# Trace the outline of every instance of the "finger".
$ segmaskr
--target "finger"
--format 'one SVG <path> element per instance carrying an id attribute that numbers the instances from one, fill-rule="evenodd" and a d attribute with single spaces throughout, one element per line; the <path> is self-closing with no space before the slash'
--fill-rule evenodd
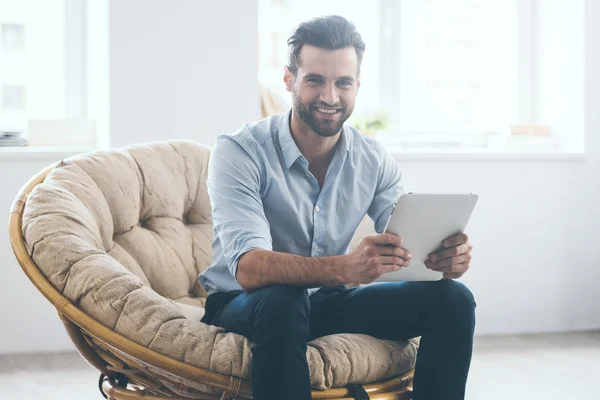
<path id="1" fill-rule="evenodd" d="M 375 245 L 392 245 L 396 247 L 400 247 L 402 246 L 402 242 L 401 238 L 395 235 L 387 233 L 385 233 L 376 235 L 370 237 Z"/>
<path id="2" fill-rule="evenodd" d="M 464 232 L 460 234 L 449 238 L 443 241 L 442 246 L 447 248 L 455 246 L 464 244 L 468 242 L 468 235 Z"/>
<path id="3" fill-rule="evenodd" d="M 468 270 L 469 266 L 469 262 L 466 262 L 462 263 L 449 266 L 444 266 L 440 267 L 432 268 L 431 269 L 438 272 L 443 272 L 460 273 L 464 273 Z"/>
<path id="4" fill-rule="evenodd" d="M 383 256 L 395 256 L 400 257 L 404 259 L 408 259 L 412 258 L 412 255 L 406 249 L 399 247 L 384 246 L 378 245 L 377 248 L 378 253 Z"/>
<path id="5" fill-rule="evenodd" d="M 381 257 L 380 258 L 380 263 L 383 265 L 388 265 L 397 264 L 403 266 L 404 266 L 408 265 L 408 261 L 396 256 L 383 256 Z"/>
<path id="6" fill-rule="evenodd" d="M 458 264 L 470 261 L 472 257 L 470 253 L 466 253 L 468 254 L 463 254 L 456 256 L 442 259 L 436 262 L 431 262 L 433 269 L 436 269 L 436 267 L 444 267 Z"/>
<path id="7" fill-rule="evenodd" d="M 395 264 L 391 264 L 387 265 L 384 265 L 383 267 L 384 273 L 394 272 L 400 270 L 400 269 L 405 267 L 406 266 Z"/>
<path id="8" fill-rule="evenodd" d="M 440 260 L 458 256 L 463 254 L 467 254 L 470 250 L 470 245 L 467 243 L 461 245 L 450 248 L 445 250 L 441 250 L 433 253 L 429 255 L 429 260 L 433 262 L 439 262 Z"/>
<path id="9" fill-rule="evenodd" d="M 457 279 L 461 277 L 465 273 L 451 272 L 445 272 L 442 279 L 446 280 L 453 279 Z"/>

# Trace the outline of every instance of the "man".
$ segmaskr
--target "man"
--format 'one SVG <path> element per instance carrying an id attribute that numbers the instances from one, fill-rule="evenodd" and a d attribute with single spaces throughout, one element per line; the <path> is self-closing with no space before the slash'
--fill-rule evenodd
<path id="1" fill-rule="evenodd" d="M 447 239 L 442 250 L 431 255 L 426 267 L 445 272 L 445 279 L 437 282 L 393 282 L 346 288 L 349 283 L 369 284 L 384 273 L 408 267 L 411 256 L 402 246 L 402 238 L 382 232 L 402 189 L 400 169 L 394 159 L 374 140 L 343 124 L 352 113 L 360 82 L 360 66 L 365 46 L 354 26 L 342 17 L 328 16 L 307 21 L 296 28 L 289 40 L 289 63 L 284 70 L 284 82 L 293 99 L 293 106 L 290 112 L 245 125 L 236 134 L 219 136 L 211 157 L 207 184 L 211 201 L 214 229 L 214 263 L 198 278 L 209 293 L 203 321 L 245 336 L 253 341 L 251 381 L 254 399 L 311 399 L 310 380 L 306 356 L 307 342 L 315 338 L 336 333 L 361 333 L 384 339 L 400 340 L 422 336 L 415 369 L 414 399 L 463 399 L 470 362 L 475 318 L 475 302 L 471 293 L 464 285 L 453 280 L 462 276 L 469 267 L 471 247 L 465 234 Z M 355 250 L 347 254 L 350 239 L 366 213 L 371 217 L 379 234 L 364 238 Z"/>

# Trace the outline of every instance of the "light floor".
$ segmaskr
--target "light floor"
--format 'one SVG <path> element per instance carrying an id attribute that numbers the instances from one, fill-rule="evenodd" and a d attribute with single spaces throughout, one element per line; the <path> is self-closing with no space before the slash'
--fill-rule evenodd
<path id="1" fill-rule="evenodd" d="M 544 400 L 600 400 L 600 332 L 541 335 L 484 337 L 476 337 L 474 352 L 467 391 L 468 400 L 533 400 L 537 399 Z M 63 400 L 102 399 L 97 387 L 99 373 L 92 369 L 77 353 L 60 353 L 36 355 L 0 355 L 0 400 L 59 399 Z"/>

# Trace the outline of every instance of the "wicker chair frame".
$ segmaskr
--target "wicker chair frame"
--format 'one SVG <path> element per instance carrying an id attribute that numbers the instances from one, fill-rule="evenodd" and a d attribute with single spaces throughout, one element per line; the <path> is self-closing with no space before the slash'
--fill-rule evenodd
<path id="1" fill-rule="evenodd" d="M 63 165 L 62 161 L 47 167 L 35 175 L 23 186 L 13 202 L 9 218 L 9 235 L 13 251 L 22 269 L 35 286 L 56 309 L 70 338 L 81 356 L 93 367 L 101 373 L 98 385 L 102 394 L 107 398 L 120 400 L 187 400 L 191 398 L 200 399 L 252 399 L 250 382 L 231 376 L 227 376 L 187 364 L 146 348 L 107 328 L 80 310 L 52 286 L 33 261 L 26 248 L 22 234 L 22 218 L 28 195 L 35 186 L 43 182 L 48 174 L 55 168 Z M 312 399 L 327 399 L 350 400 L 358 398 L 365 398 L 381 400 L 409 400 L 411 397 L 414 369 L 400 376 L 391 379 L 357 387 L 335 388 L 322 391 L 312 390 Z M 356 389 L 363 394 L 356 396 Z"/>

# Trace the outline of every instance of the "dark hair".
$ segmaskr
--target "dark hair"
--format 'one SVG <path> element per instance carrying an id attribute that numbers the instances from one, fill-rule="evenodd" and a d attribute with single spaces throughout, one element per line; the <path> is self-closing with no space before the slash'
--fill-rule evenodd
<path id="1" fill-rule="evenodd" d="M 298 70 L 299 56 L 300 52 L 304 44 L 308 44 L 317 47 L 330 50 L 335 50 L 353 46 L 356 51 L 359 71 L 365 49 L 365 44 L 356 28 L 353 24 L 343 17 L 335 15 L 329 15 L 311 19 L 301 23 L 295 28 L 287 42 L 288 46 L 288 67 L 295 76 Z"/>

